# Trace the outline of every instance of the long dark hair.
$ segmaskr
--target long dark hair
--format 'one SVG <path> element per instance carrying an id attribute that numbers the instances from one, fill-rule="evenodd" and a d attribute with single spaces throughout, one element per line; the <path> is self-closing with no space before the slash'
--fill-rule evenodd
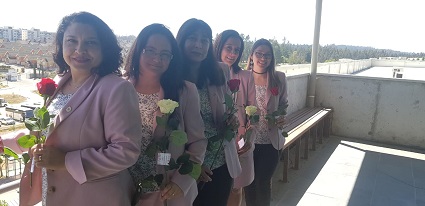
<path id="1" fill-rule="evenodd" d="M 182 76 L 182 68 L 181 70 L 182 60 L 180 50 L 174 37 L 170 30 L 162 24 L 155 23 L 145 27 L 139 34 L 133 44 L 131 48 L 125 63 L 125 71 L 124 76 L 128 79 L 133 79 L 136 83 L 139 81 L 139 77 L 140 57 L 143 51 L 147 44 L 148 40 L 152 35 L 159 34 L 165 36 L 168 40 L 171 46 L 171 50 L 173 57 L 170 62 L 168 69 L 161 75 L 160 82 L 161 86 L 164 91 L 164 99 L 171 99 L 175 101 L 179 101 L 179 94 L 180 90 L 184 87 L 184 80 Z"/>
<path id="2" fill-rule="evenodd" d="M 210 85 L 220 86 L 225 83 L 225 79 L 224 74 L 217 61 L 213 51 L 212 40 L 212 31 L 209 25 L 203 21 L 195 18 L 192 18 L 183 23 L 183 24 L 180 28 L 176 37 L 179 46 L 183 54 L 184 54 L 184 46 L 187 39 L 189 35 L 196 31 L 200 31 L 208 37 L 210 44 L 208 51 L 207 57 L 201 62 L 200 69 L 198 77 L 196 84 L 198 88 L 202 88 L 208 79 Z M 184 56 L 183 59 L 183 73 L 186 74 L 190 73 L 189 66 L 189 60 Z"/>
<path id="3" fill-rule="evenodd" d="M 230 38 L 237 38 L 241 43 L 241 47 L 239 52 L 238 57 L 235 62 L 231 65 L 232 71 L 235 73 L 237 73 L 243 69 L 238 65 L 242 56 L 243 50 L 244 52 L 244 42 L 242 38 L 237 31 L 233 30 L 225 30 L 217 36 L 214 42 L 214 49 L 216 57 L 218 61 L 222 61 L 221 56 L 222 51 L 224 47 L 225 42 Z"/>
<path id="4" fill-rule="evenodd" d="M 260 46 L 264 45 L 270 48 L 272 56 L 270 63 L 270 64 L 266 69 L 270 78 L 271 82 L 269 82 L 269 86 L 274 87 L 278 86 L 281 82 L 276 74 L 275 65 L 275 57 L 272 45 L 269 41 L 263 38 L 258 40 L 253 44 L 253 46 L 251 52 L 248 58 L 247 65 L 247 70 L 252 70 L 253 64 L 253 56 L 256 48 L 257 48 Z"/>
<path id="5" fill-rule="evenodd" d="M 102 20 L 98 17 L 90 13 L 86 12 L 79 12 L 77 13 L 73 13 L 64 17 L 61 22 L 58 28 L 56 33 L 56 37 L 55 41 L 56 47 L 55 51 L 53 55 L 54 62 L 59 66 L 58 74 L 62 74 L 69 72 L 70 67 L 65 61 L 63 55 L 63 44 L 64 34 L 67 28 L 73 23 L 79 23 L 88 25 L 92 27 L 95 31 L 97 35 L 100 42 L 102 55 L 103 59 L 99 66 L 95 68 L 93 68 L 91 72 L 103 76 L 113 73 L 117 74 L 118 76 L 122 75 L 119 69 L 123 61 L 122 55 L 121 54 L 122 48 L 119 46 L 118 41 L 115 35 L 108 25 Z"/>

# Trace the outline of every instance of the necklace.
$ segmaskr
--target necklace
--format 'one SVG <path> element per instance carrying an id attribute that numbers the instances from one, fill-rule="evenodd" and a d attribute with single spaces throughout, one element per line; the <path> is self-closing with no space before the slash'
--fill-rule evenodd
<path id="1" fill-rule="evenodd" d="M 71 79 L 68 83 L 69 86 L 75 89 L 77 89 L 81 87 L 83 85 L 81 84 L 77 86 L 73 86 L 71 82 Z"/>
<path id="2" fill-rule="evenodd" d="M 253 68 L 252 71 L 257 74 L 263 74 L 267 73 L 267 69 L 265 72 L 256 72 Z"/>

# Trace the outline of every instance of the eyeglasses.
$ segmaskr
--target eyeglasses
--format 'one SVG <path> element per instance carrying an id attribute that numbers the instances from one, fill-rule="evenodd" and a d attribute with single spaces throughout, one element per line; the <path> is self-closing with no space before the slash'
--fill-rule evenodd
<path id="1" fill-rule="evenodd" d="M 262 58 L 267 59 L 267 60 L 272 58 L 272 54 L 269 53 L 267 54 L 259 52 L 254 52 L 255 56 L 258 58 Z"/>
<path id="2" fill-rule="evenodd" d="M 151 49 L 143 49 L 142 53 L 147 57 L 151 58 L 155 58 L 158 54 L 162 62 L 163 61 L 171 61 L 171 60 L 173 57 L 174 56 L 170 53 L 166 52 L 160 52 L 158 53 Z"/>

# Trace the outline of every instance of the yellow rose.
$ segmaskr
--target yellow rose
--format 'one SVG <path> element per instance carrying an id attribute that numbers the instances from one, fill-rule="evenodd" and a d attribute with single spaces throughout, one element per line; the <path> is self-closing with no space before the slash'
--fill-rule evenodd
<path id="1" fill-rule="evenodd" d="M 157 104 L 160 108 L 161 113 L 165 114 L 169 114 L 173 113 L 173 112 L 179 105 L 178 103 L 172 100 L 168 99 L 164 99 L 157 102 Z"/>
<path id="2" fill-rule="evenodd" d="M 257 107 L 255 106 L 247 106 L 245 109 L 247 115 L 250 116 L 254 115 L 257 111 Z"/>

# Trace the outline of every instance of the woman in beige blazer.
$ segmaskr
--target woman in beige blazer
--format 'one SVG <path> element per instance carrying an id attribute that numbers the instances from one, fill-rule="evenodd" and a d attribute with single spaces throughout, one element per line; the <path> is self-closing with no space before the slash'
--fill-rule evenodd
<path id="1" fill-rule="evenodd" d="M 254 178 L 254 171 L 253 152 L 254 148 L 252 142 L 252 137 L 248 137 L 243 141 L 241 141 L 241 136 L 245 134 L 248 120 L 245 110 L 245 106 L 255 105 L 255 90 L 253 77 L 251 71 L 242 70 L 239 64 L 244 48 L 244 43 L 242 38 L 236 30 L 225 30 L 217 36 L 214 42 L 214 50 L 218 61 L 227 64 L 230 70 L 230 79 L 239 79 L 241 83 L 240 82 L 239 90 L 237 94 L 237 102 L 239 126 L 237 138 L 235 140 L 238 147 L 239 160 L 242 168 L 242 172 L 238 177 L 234 178 L 233 188 L 230 194 L 228 202 L 228 206 L 237 206 L 241 205 L 242 199 L 242 188 L 250 184 Z M 243 147 L 238 145 L 243 142 L 244 142 Z"/>
<path id="2" fill-rule="evenodd" d="M 32 187 L 30 173 L 31 161 L 26 165 L 20 184 L 20 205 L 33 205 L 40 201 L 45 205 L 91 205 L 95 206 L 112 205 L 117 206 L 130 205 L 134 188 L 127 168 L 135 163 L 140 152 L 140 115 L 138 111 L 137 97 L 136 92 L 131 84 L 120 77 L 119 67 L 122 62 L 121 49 L 113 32 L 103 21 L 94 15 L 86 12 L 79 12 L 67 16 L 63 18 L 56 34 L 56 51 L 54 57 L 55 62 L 59 67 L 59 73 L 61 77 L 58 83 L 58 87 L 47 105 L 50 114 L 55 116 L 53 123 L 48 132 L 46 142 L 33 148 L 31 156 L 34 156 L 36 167 L 32 176 Z"/>
<path id="3" fill-rule="evenodd" d="M 277 165 L 279 158 L 279 151 L 282 147 L 284 143 L 284 137 L 278 134 L 278 128 L 284 124 L 284 115 L 278 116 L 274 124 L 268 124 L 265 116 L 278 110 L 278 108 L 286 108 L 287 102 L 287 87 L 285 74 L 281 72 L 275 71 L 275 59 L 271 43 L 265 39 L 259 39 L 254 44 L 248 59 L 248 69 L 252 71 L 255 84 L 255 89 L 256 103 L 260 117 L 259 123 L 256 126 L 256 136 L 254 141 L 255 145 L 254 154 L 254 166 L 255 176 L 254 180 L 249 186 L 245 187 L 245 199 L 247 206 L 265 206 L 270 205 L 271 193 L 271 179 Z"/>
<path id="4" fill-rule="evenodd" d="M 164 127 L 157 126 L 156 117 L 161 115 L 157 102 L 163 99 L 170 99 L 179 103 L 179 105 L 169 118 L 179 120 L 178 129 L 187 133 L 187 143 L 179 146 L 170 143 L 167 151 L 175 161 L 184 153 L 190 154 L 190 160 L 202 165 L 208 140 L 204 137 L 204 127 L 200 112 L 199 98 L 196 87 L 193 83 L 183 80 L 181 54 L 173 34 L 163 24 L 151 24 L 144 28 L 139 34 L 133 45 L 128 57 L 125 68 L 127 77 L 133 84 L 138 94 L 139 107 L 142 119 L 141 148 L 141 153 L 137 162 L 129 170 L 136 186 L 137 186 L 150 176 L 154 176 L 165 173 L 162 167 L 157 165 L 155 159 L 144 154 L 150 142 L 163 139 Z M 178 170 L 171 170 L 167 172 L 169 180 L 164 181 L 163 186 L 140 187 L 142 194 L 136 197 L 137 205 L 163 206 L 166 199 L 169 206 L 184 206 L 191 205 L 198 194 L 196 180 L 188 174 L 184 175 L 180 174 Z"/>
<path id="5" fill-rule="evenodd" d="M 199 205 L 206 206 L 210 205 L 219 206 L 225 206 L 232 186 L 233 178 L 237 177 L 240 173 L 241 169 L 237 153 L 237 148 L 234 140 L 230 141 L 224 140 L 224 147 L 220 147 L 220 141 L 212 141 L 211 137 L 218 136 L 222 138 L 222 130 L 225 126 L 224 115 L 227 109 L 224 103 L 224 99 L 225 93 L 230 93 L 226 83 L 229 78 L 229 70 L 225 64 L 219 64 L 213 54 L 212 41 L 212 31 L 208 24 L 201 20 L 197 19 L 188 19 L 180 28 L 176 38 L 183 55 L 184 65 L 183 69 L 186 79 L 196 84 L 200 98 L 202 119 L 205 125 L 205 135 L 209 140 L 201 175 L 199 179 L 200 183 L 198 186 L 199 193 L 193 205 Z M 229 123 L 237 123 L 237 118 L 235 115 Z"/>

